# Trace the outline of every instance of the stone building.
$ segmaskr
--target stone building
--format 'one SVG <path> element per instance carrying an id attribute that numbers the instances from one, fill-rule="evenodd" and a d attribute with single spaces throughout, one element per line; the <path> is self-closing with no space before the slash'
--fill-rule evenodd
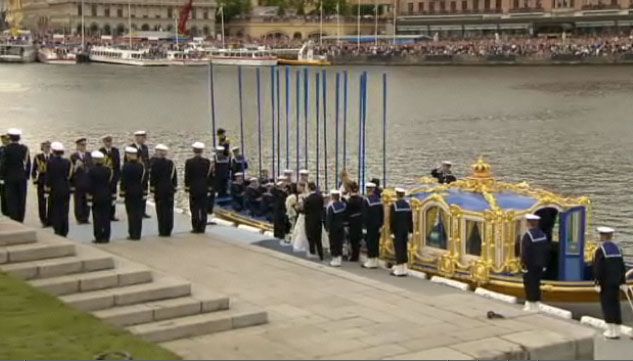
<path id="1" fill-rule="evenodd" d="M 173 31 L 177 26 L 179 11 L 185 5 L 185 0 L 83 0 L 22 0 L 22 27 L 38 31 L 53 31 L 57 33 L 76 34 L 81 33 L 82 13 L 84 19 L 86 35 L 121 35 L 128 32 L 128 24 L 131 23 L 132 31 Z M 192 35 L 198 36 L 215 34 L 215 21 L 216 5 L 215 0 L 194 0 L 188 27 Z"/>

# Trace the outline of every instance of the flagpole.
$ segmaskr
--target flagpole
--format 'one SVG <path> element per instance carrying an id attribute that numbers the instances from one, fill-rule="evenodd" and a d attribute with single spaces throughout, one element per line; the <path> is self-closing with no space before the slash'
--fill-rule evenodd
<path id="1" fill-rule="evenodd" d="M 323 0 L 321 0 L 320 5 L 320 30 L 319 45 L 322 46 L 323 27 Z"/>
<path id="2" fill-rule="evenodd" d="M 394 0 L 393 15 L 393 43 L 395 46 L 396 42 L 397 34 L 397 29 L 396 25 L 397 21 L 397 0 Z"/>
<path id="3" fill-rule="evenodd" d="M 375 29 L 375 46 L 378 46 L 378 37 L 377 39 L 378 33 L 378 5 L 376 0 L 374 0 L 374 5 Z"/>
<path id="4" fill-rule="evenodd" d="M 337 23 L 337 45 L 340 45 L 340 5 L 338 1 L 336 5 Z"/>
<path id="5" fill-rule="evenodd" d="M 360 53 L 360 20 L 361 14 L 360 7 L 361 5 L 360 0 L 358 0 L 357 11 L 357 49 Z"/>
<path id="6" fill-rule="evenodd" d="M 129 48 L 132 49 L 132 35 L 131 16 L 131 0 L 128 0 L 128 34 L 129 44 Z M 83 15 L 83 11 L 82 9 L 82 13 Z"/>
<path id="7" fill-rule="evenodd" d="M 225 46 L 225 30 L 224 21 L 224 17 L 223 4 L 220 8 L 221 14 L 221 27 L 222 43 L 222 47 L 224 50 Z"/>
<path id="8" fill-rule="evenodd" d="M 177 50 L 179 46 L 179 41 L 178 24 L 177 17 L 174 16 L 174 19 L 175 31 L 176 40 Z"/>

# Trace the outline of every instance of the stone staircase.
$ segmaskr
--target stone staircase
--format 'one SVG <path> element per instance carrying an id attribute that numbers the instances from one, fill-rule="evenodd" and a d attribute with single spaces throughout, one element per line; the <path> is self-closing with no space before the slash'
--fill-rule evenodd
<path id="1" fill-rule="evenodd" d="M 65 303 L 80 310 L 90 313 L 106 322 L 124 328 L 148 341 L 161 342 L 225 331 L 268 323 L 267 313 L 245 305 L 230 305 L 229 298 L 192 287 L 190 283 L 151 271 L 146 268 L 93 247 L 74 243 L 44 231 L 37 232 L 22 225 L 8 220 L 0 220 L 0 270 L 27 281 L 31 285 L 59 297 Z"/>

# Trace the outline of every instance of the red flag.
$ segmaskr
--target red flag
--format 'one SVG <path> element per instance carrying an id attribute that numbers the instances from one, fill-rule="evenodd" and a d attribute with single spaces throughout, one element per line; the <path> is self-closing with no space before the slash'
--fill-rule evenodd
<path id="1" fill-rule="evenodd" d="M 184 35 L 188 35 L 187 27 L 187 23 L 189 18 L 190 13 L 192 9 L 192 4 L 193 0 L 188 0 L 188 1 L 181 9 L 179 14 L 179 18 L 178 29 L 179 33 Z"/>

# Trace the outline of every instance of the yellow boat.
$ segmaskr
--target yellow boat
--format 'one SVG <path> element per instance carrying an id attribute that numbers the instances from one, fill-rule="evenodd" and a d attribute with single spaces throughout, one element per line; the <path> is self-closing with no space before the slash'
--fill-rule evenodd
<path id="1" fill-rule="evenodd" d="M 314 54 L 314 49 L 315 43 L 311 40 L 307 41 L 309 42 L 304 43 L 298 52 L 297 59 L 278 58 L 278 64 L 282 65 L 301 66 L 327 66 L 331 65 L 331 62 L 327 60 L 327 56 L 320 56 Z"/>
<path id="2" fill-rule="evenodd" d="M 498 181 L 493 177 L 490 165 L 481 159 L 472 166 L 471 177 L 448 184 L 438 184 L 435 179 L 423 178 L 421 186 L 409 191 L 407 195 L 411 202 L 414 216 L 414 233 L 409 243 L 409 268 L 433 275 L 437 275 L 520 298 L 524 297 L 521 266 L 518 243 L 527 228 L 523 216 L 531 212 L 542 217 L 540 226 L 551 240 L 551 260 L 541 287 L 544 301 L 580 303 L 598 301 L 598 295 L 595 291 L 592 272 L 592 259 L 598 243 L 587 240 L 590 201 L 587 197 L 569 198 L 541 189 L 532 188 L 526 182 L 515 184 Z M 392 236 L 389 227 L 389 212 L 385 212 L 386 217 L 381 239 L 381 259 L 390 264 L 395 260 Z M 386 211 L 396 199 L 393 191 L 385 191 L 383 196 Z"/>

